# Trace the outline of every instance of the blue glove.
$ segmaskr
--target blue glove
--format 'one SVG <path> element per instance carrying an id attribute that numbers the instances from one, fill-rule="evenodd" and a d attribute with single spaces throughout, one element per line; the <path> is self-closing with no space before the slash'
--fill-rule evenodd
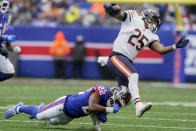
<path id="1" fill-rule="evenodd" d="M 14 42 L 16 37 L 15 35 L 6 35 L 8 36 L 4 36 L 2 37 L 3 41 L 10 42 Z"/>
<path id="2" fill-rule="evenodd" d="M 189 43 L 190 42 L 189 39 L 187 39 L 183 40 L 182 38 L 175 44 L 176 48 L 182 48 L 186 47 Z"/>
<path id="3" fill-rule="evenodd" d="M 107 115 L 103 113 L 100 113 L 96 115 L 97 119 L 103 123 L 105 123 L 107 120 Z"/>
<path id="4" fill-rule="evenodd" d="M 113 113 L 117 113 L 118 112 L 120 108 L 118 104 L 114 104 L 112 107 L 113 109 Z"/>
<path id="5" fill-rule="evenodd" d="M 113 6 L 117 5 L 114 3 L 107 3 L 105 4 L 104 5 L 105 11 L 108 12 L 109 15 L 111 16 L 115 16 L 116 14 L 115 15 Z"/>

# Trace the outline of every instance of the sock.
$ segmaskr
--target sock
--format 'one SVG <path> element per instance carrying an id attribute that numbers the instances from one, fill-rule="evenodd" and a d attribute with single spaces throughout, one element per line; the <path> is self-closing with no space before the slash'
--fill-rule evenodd
<path id="1" fill-rule="evenodd" d="M 12 77 L 9 77 L 4 74 L 0 72 L 0 81 L 4 81 L 10 78 Z"/>
<path id="2" fill-rule="evenodd" d="M 141 102 L 141 99 L 140 98 L 136 98 L 133 100 L 135 105 L 136 104 L 138 104 L 136 103 Z"/>
<path id="3" fill-rule="evenodd" d="M 138 77 L 139 77 L 137 73 L 135 73 L 128 78 L 129 80 L 129 82 L 128 87 L 130 92 L 132 96 L 131 100 L 133 104 L 134 103 L 135 104 L 136 103 L 142 100 L 140 100 L 138 85 Z"/>
<path id="4" fill-rule="evenodd" d="M 36 116 L 38 108 L 35 106 L 23 106 L 19 108 L 19 112 L 21 113 L 25 113 L 31 115 L 35 118 L 36 118 Z"/>

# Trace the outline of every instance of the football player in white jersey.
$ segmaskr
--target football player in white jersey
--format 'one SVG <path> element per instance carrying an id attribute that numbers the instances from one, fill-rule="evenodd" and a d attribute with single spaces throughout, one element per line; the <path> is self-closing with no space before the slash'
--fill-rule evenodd
<path id="1" fill-rule="evenodd" d="M 133 62 L 135 58 L 140 51 L 146 47 L 148 47 L 154 51 L 161 54 L 166 54 L 173 51 L 178 48 L 186 47 L 189 43 L 188 39 L 185 40 L 181 39 L 175 44 L 171 46 L 164 47 L 164 46 L 160 44 L 159 37 L 155 33 L 159 28 L 161 24 L 160 13 L 155 10 L 151 9 L 143 10 L 144 11 L 129 10 L 122 12 L 120 7 L 116 4 L 106 3 L 108 4 L 104 4 L 105 11 L 111 16 L 121 21 L 122 21 L 121 29 L 113 45 L 113 50 L 112 54 L 108 57 L 102 57 L 98 58 L 98 61 L 102 66 L 107 64 L 107 67 L 116 74 L 117 80 L 119 86 L 124 86 L 128 87 L 130 92 L 132 95 L 131 103 L 135 103 L 136 115 L 137 117 L 141 117 L 144 113 L 150 109 L 152 105 L 148 103 L 143 103 L 140 98 L 138 86 L 138 79 L 139 75 L 134 67 Z"/>

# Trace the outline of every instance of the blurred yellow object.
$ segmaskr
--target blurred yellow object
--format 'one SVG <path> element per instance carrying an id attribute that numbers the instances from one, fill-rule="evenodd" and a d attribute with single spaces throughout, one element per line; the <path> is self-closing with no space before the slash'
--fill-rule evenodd
<path id="1" fill-rule="evenodd" d="M 192 4 L 196 5 L 196 0 L 87 0 L 87 2 L 100 2 L 115 3 L 125 3 L 140 4 L 148 3 L 151 4 L 185 4 L 194 5 Z"/>
<path id="2" fill-rule="evenodd" d="M 75 22 L 79 17 L 79 8 L 78 7 L 74 5 L 74 6 L 71 7 L 67 14 L 65 14 L 65 18 L 67 23 L 69 24 Z"/>
<path id="3" fill-rule="evenodd" d="M 183 23 L 181 14 L 179 9 L 179 5 L 178 4 L 174 4 L 175 11 L 177 24 L 177 28 L 179 29 L 183 28 Z"/>

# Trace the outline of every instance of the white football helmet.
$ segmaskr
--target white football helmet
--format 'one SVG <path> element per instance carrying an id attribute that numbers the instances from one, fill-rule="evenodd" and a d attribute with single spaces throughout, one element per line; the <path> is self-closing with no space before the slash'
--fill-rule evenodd
<path id="1" fill-rule="evenodd" d="M 4 14 L 8 12 L 9 10 L 9 1 L 7 0 L 3 0 L 0 4 L 0 10 L 2 14 Z"/>
<path id="2" fill-rule="evenodd" d="M 118 104 L 121 108 L 125 106 L 125 100 L 127 97 L 127 95 L 131 95 L 130 94 L 126 87 L 124 86 L 120 86 L 122 87 L 114 87 L 110 89 L 109 94 L 109 98 L 106 104 L 106 106 L 111 107 L 115 104 Z"/>

